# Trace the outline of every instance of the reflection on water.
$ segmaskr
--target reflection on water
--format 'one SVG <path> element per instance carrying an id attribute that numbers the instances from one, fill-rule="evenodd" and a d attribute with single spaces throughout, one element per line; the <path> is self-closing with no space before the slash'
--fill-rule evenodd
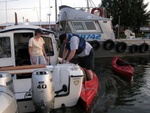
<path id="1" fill-rule="evenodd" d="M 99 91 L 98 93 L 99 97 L 97 99 L 96 103 L 92 106 L 91 111 L 88 112 L 91 113 L 149 113 L 150 111 L 150 106 L 149 108 L 150 102 L 150 59 L 149 55 L 144 57 L 128 57 L 122 58 L 130 63 L 134 63 L 135 64 L 134 69 L 135 70 L 134 77 L 134 81 L 130 84 L 127 83 L 114 74 L 111 68 L 111 64 L 112 58 L 96 59 L 95 62 L 95 67 L 94 71 L 97 75 L 99 79 L 100 83 Z M 54 112 L 58 113 L 85 113 L 84 109 L 80 106 L 82 105 L 77 105 L 77 106 L 70 108 L 69 108 L 62 110 L 58 110 Z"/>
<path id="2" fill-rule="evenodd" d="M 149 62 L 150 62 L 149 56 L 145 57 L 140 57 L 134 58 L 132 57 L 122 58 L 129 62 L 135 64 L 134 69 L 135 70 L 134 79 L 133 83 L 129 84 L 125 82 L 122 80 L 112 72 L 111 67 L 111 60 L 113 59 L 101 59 L 97 60 L 100 62 L 96 62 L 96 65 L 98 65 L 95 70 L 98 76 L 101 83 L 101 87 L 99 92 L 100 94 L 100 96 L 97 102 L 93 108 L 91 112 L 94 113 L 149 113 L 150 111 L 150 106 L 149 108 L 150 102 L 150 66 Z"/>

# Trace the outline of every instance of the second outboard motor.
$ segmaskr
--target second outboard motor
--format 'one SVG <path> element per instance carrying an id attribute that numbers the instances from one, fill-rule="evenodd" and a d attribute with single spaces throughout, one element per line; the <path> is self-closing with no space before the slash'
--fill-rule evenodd
<path id="1" fill-rule="evenodd" d="M 33 72 L 32 77 L 32 96 L 33 102 L 35 106 L 36 112 L 39 113 L 49 113 L 54 107 L 54 92 L 53 81 L 51 72 L 50 72 L 46 70 L 37 70 Z"/>
<path id="2" fill-rule="evenodd" d="M 5 86 L 12 91 L 13 91 L 13 80 L 11 76 L 12 75 L 7 72 L 0 72 L 0 85 Z"/>
<path id="3" fill-rule="evenodd" d="M 9 90 L 8 87 L 0 85 L 0 102 L 1 100 L 0 105 L 0 113 L 18 113 L 17 100 L 16 102 L 15 96 L 12 92 L 12 91 Z"/>

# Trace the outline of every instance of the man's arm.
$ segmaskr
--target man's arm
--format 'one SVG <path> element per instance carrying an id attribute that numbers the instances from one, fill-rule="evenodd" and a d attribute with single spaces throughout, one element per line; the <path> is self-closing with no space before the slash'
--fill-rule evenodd
<path id="1" fill-rule="evenodd" d="M 74 56 L 76 52 L 76 50 L 71 50 L 69 55 L 66 61 L 67 62 L 69 62 Z"/>
<path id="2" fill-rule="evenodd" d="M 64 48 L 62 60 L 62 64 L 63 63 L 68 53 L 68 49 Z"/>

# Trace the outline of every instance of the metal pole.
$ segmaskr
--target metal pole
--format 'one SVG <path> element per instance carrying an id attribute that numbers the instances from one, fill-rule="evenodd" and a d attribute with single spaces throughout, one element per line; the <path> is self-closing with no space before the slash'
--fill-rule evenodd
<path id="1" fill-rule="evenodd" d="M 19 0 L 3 0 L 5 1 L 0 1 L 0 3 L 3 2 L 5 3 L 5 7 L 6 19 L 6 24 L 8 21 L 8 15 L 7 6 L 7 2 L 17 1 Z"/>
<path id="2" fill-rule="evenodd" d="M 49 19 L 49 30 L 51 28 L 50 23 L 50 14 L 51 16 L 50 12 L 48 15 Z"/>
<path id="3" fill-rule="evenodd" d="M 49 1 L 49 31 L 50 29 L 50 14 L 51 16 L 50 11 L 50 7 L 51 9 L 50 4 L 50 0 Z"/>
<path id="4" fill-rule="evenodd" d="M 39 24 L 41 27 L 41 0 L 39 0 Z"/>
<path id="5" fill-rule="evenodd" d="M 55 15 L 55 22 L 57 22 L 57 0 L 55 0 L 55 12 L 56 10 Z"/>
<path id="6" fill-rule="evenodd" d="M 119 14 L 118 26 L 118 38 L 120 38 L 119 34 L 120 24 L 120 16 Z"/>
<path id="7" fill-rule="evenodd" d="M 24 23 L 24 17 L 22 17 L 23 21 L 23 25 Z"/>
<path id="8" fill-rule="evenodd" d="M 6 10 L 6 24 L 8 22 L 7 17 L 7 0 L 5 0 L 5 4 Z"/>
<path id="9" fill-rule="evenodd" d="M 89 0 L 87 0 L 87 8 L 88 10 L 86 11 L 90 13 L 89 2 Z"/>

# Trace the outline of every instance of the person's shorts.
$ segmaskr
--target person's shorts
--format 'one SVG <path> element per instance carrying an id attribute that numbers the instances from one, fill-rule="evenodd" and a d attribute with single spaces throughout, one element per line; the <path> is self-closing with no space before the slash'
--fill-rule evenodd
<path id="1" fill-rule="evenodd" d="M 36 62 L 36 64 L 47 64 L 46 60 L 44 56 L 33 56 L 33 57 Z M 33 64 L 33 63 L 31 59 L 30 59 L 32 66 Z"/>
<path id="2" fill-rule="evenodd" d="M 78 62 L 79 66 L 83 67 L 81 68 L 86 68 L 88 70 L 93 70 L 94 68 L 94 51 L 95 50 L 91 49 L 90 54 L 87 56 L 82 57 L 78 57 Z"/>

